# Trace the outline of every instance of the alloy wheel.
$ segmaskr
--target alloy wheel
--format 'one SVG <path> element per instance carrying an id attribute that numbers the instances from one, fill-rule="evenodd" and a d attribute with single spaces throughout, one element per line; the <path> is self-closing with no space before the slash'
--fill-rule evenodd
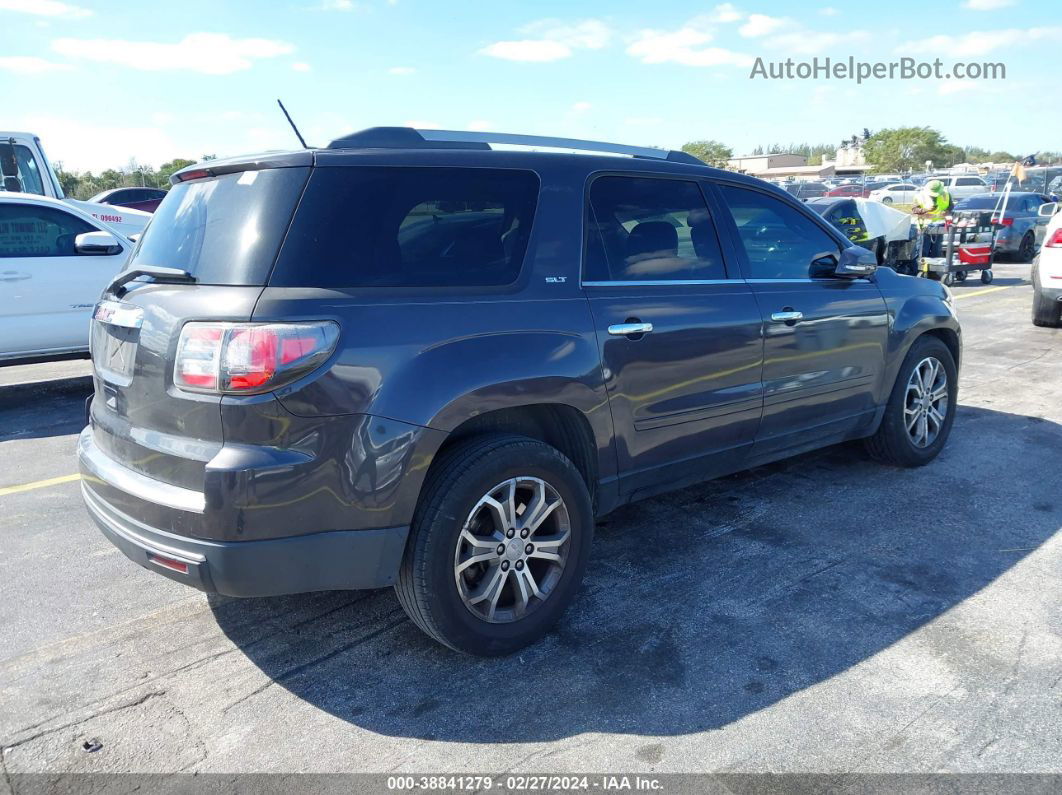
<path id="1" fill-rule="evenodd" d="M 947 371 L 937 358 L 931 356 L 923 359 L 913 369 L 906 388 L 904 415 L 906 430 L 914 446 L 918 448 L 927 448 L 935 441 L 942 431 L 949 408 L 949 395 Z"/>
<path id="2" fill-rule="evenodd" d="M 479 499 L 466 518 L 457 542 L 454 559 L 454 574 L 459 594 L 464 604 L 474 615 L 490 623 L 505 623 L 520 620 L 535 610 L 550 597 L 559 582 L 568 559 L 571 529 L 569 513 L 563 499 L 549 483 L 531 476 L 518 476 L 498 484 Z"/>

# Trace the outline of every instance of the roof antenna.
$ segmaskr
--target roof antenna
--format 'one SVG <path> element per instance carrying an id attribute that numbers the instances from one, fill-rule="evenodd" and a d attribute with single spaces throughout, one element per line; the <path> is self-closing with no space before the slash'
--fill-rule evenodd
<path id="1" fill-rule="evenodd" d="M 303 137 L 280 99 L 278 97 L 277 102 L 279 106 L 300 142 L 304 149 L 311 149 L 306 143 Z"/>

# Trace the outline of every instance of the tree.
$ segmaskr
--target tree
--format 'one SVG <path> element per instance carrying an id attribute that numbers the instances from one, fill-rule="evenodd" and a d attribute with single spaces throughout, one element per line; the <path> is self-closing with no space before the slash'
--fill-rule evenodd
<path id="1" fill-rule="evenodd" d="M 912 171 L 923 168 L 926 160 L 933 161 L 934 165 L 946 165 L 949 158 L 955 152 L 950 152 L 946 139 L 937 131 L 928 127 L 903 127 L 881 130 L 874 134 L 865 145 L 864 152 L 867 161 L 875 173 Z"/>
<path id="2" fill-rule="evenodd" d="M 167 186 L 173 173 L 186 167 L 194 164 L 195 161 L 182 158 L 176 158 L 161 165 L 158 170 L 157 175 L 158 185 Z"/>
<path id="3" fill-rule="evenodd" d="M 719 168 L 726 168 L 728 160 L 733 157 L 732 149 L 719 141 L 711 140 L 700 140 L 686 143 L 682 147 L 682 151 L 692 155 L 709 165 Z"/>

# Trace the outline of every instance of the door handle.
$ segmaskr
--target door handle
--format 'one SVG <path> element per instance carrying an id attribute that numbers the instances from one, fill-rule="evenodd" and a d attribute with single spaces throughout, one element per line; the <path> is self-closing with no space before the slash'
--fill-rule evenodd
<path id="1" fill-rule="evenodd" d="M 31 274 L 27 273 L 12 271 L 0 272 L 0 281 L 11 282 L 29 279 L 31 278 Z"/>
<path id="2" fill-rule="evenodd" d="M 616 336 L 623 336 L 642 335 L 650 333 L 654 330 L 652 323 L 633 322 L 627 322 L 628 323 L 614 324 L 609 326 L 607 330 L 609 335 Z"/>
<path id="3" fill-rule="evenodd" d="M 789 324 L 794 324 L 803 319 L 803 314 L 799 311 L 794 311 L 787 308 L 786 310 L 773 313 L 771 316 L 772 321 L 779 322 L 783 322 Z"/>

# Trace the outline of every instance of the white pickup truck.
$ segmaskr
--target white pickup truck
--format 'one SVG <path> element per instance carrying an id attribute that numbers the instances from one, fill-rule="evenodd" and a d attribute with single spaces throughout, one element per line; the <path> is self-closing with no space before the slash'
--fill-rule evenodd
<path id="1" fill-rule="evenodd" d="M 0 131 L 0 190 L 43 196 L 61 200 L 89 214 L 127 238 L 141 234 L 151 218 L 150 213 L 132 209 L 78 200 L 66 197 L 55 173 L 42 148 L 39 137 L 31 133 Z"/>

